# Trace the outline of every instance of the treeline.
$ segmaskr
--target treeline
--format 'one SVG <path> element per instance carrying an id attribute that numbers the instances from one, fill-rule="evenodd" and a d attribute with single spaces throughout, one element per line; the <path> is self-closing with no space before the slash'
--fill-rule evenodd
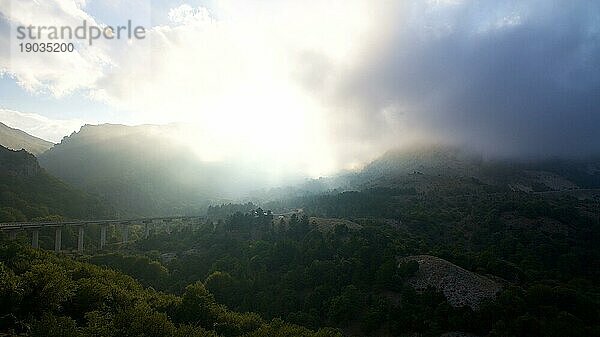
<path id="1" fill-rule="evenodd" d="M 12 335 L 21 334 L 32 336 L 184 336 L 188 337 L 201 336 L 311 336 L 328 337 L 341 336 L 339 332 L 329 329 L 316 332 L 278 320 L 267 322 L 255 313 L 237 313 L 216 302 L 213 296 L 200 281 L 187 285 L 181 296 L 172 295 L 146 288 L 132 278 L 121 273 L 27 247 L 14 243 L 0 243 L 0 328 L 0 332 Z"/>
<path id="2" fill-rule="evenodd" d="M 456 322 L 463 312 L 449 307 L 442 295 L 434 292 L 418 294 L 411 288 L 403 284 L 404 279 L 411 276 L 419 267 L 413 262 L 398 269 L 396 255 L 406 249 L 397 245 L 389 236 L 389 228 L 381 231 L 374 227 L 355 232 L 340 225 L 329 233 L 323 233 L 313 228 L 306 217 L 293 216 L 274 224 L 266 211 L 256 210 L 245 214 L 237 213 L 229 217 L 222 227 L 214 229 L 210 226 L 195 228 L 184 228 L 167 236 L 161 235 L 139 242 L 139 249 L 152 255 L 154 251 L 164 252 L 173 240 L 185 246 L 177 252 L 178 258 L 166 264 L 169 271 L 168 283 L 157 270 L 154 284 L 172 293 L 178 293 L 189 283 L 200 279 L 218 301 L 237 311 L 254 310 L 269 318 L 279 318 L 313 329 L 326 326 L 345 327 L 352 325 L 357 332 L 368 334 L 386 331 L 396 334 L 413 331 L 443 332 L 460 327 L 444 316 L 450 315 Z M 149 260 L 137 259 L 127 256 L 112 254 L 104 257 L 94 257 L 91 261 L 131 273 L 136 278 L 146 278 L 144 264 L 153 264 Z M 440 326 L 432 327 L 422 322 L 432 319 L 431 313 L 440 305 L 447 309 L 433 316 Z M 260 238 L 252 238 L 257 227 L 262 234 Z M 395 300 L 395 295 L 404 297 L 402 305 Z"/>
<path id="3" fill-rule="evenodd" d="M 417 193 L 415 188 L 372 188 L 362 191 L 352 191 L 336 192 L 314 195 L 267 203 L 265 207 L 271 209 L 284 210 L 298 208 L 303 208 L 310 214 L 331 217 L 347 218 L 350 217 L 380 217 L 395 218 L 401 215 L 394 206 L 396 202 L 395 197 L 406 197 L 415 196 Z"/>
<path id="4" fill-rule="evenodd" d="M 166 264 L 170 277 L 162 286 L 176 294 L 188 283 L 202 280 L 218 300 L 237 310 L 254 310 L 267 317 L 277 317 L 312 328 L 331 326 L 343 328 L 350 335 L 397 335 L 408 332 L 434 336 L 449 331 L 464 331 L 491 336 L 575 336 L 599 334 L 600 254 L 596 244 L 600 236 L 598 202 L 568 198 L 551 200 L 522 193 L 507 193 L 485 196 L 438 197 L 406 194 L 406 198 L 396 198 L 396 191 L 372 190 L 324 196 L 313 204 L 303 203 L 304 214 L 272 219 L 264 209 L 234 214 L 218 224 L 182 229 L 169 235 L 159 235 L 140 242 L 137 248 L 141 254 L 174 253 L 177 257 Z M 477 273 L 494 275 L 503 279 L 506 285 L 495 301 L 485 304 L 480 311 L 450 307 L 442 296 L 433 292 L 417 294 L 403 283 L 412 268 L 397 268 L 397 257 L 417 254 L 429 254 L 441 257 Z M 347 218 L 360 225 L 357 230 L 339 224 L 325 229 L 312 224 L 308 215 Z M 375 212 L 357 206 L 367 199 L 377 208 Z"/>
<path id="5" fill-rule="evenodd" d="M 249 202 L 245 204 L 235 204 L 231 203 L 218 205 L 210 205 L 207 210 L 207 217 L 212 220 L 224 220 L 231 215 L 239 212 L 242 213 L 246 213 L 252 211 L 259 207 L 250 202 Z"/>
<path id="6" fill-rule="evenodd" d="M 255 208 L 243 212 L 249 205 L 227 205 L 214 208 L 213 214 L 220 219 L 200 225 L 175 227 L 173 232 L 156 232 L 148 238 L 131 243 L 124 252 L 82 257 L 77 261 L 12 244 L 0 245 L 0 303 L 1 331 L 43 336 L 154 336 L 340 336 L 339 332 L 325 327 L 339 328 L 349 336 L 394 336 L 406 334 L 437 336 L 455 330 L 483 336 L 600 336 L 600 250 L 597 245 L 600 235 L 600 208 L 597 201 L 571 198 L 549 199 L 523 193 L 500 193 L 481 195 L 452 195 L 418 194 L 412 190 L 372 189 L 303 198 L 284 206 L 289 209 L 303 208 L 302 212 L 277 217 L 267 209 Z M 504 286 L 494 301 L 483 303 L 478 311 L 450 306 L 443 295 L 432 290 L 416 292 L 404 282 L 420 268 L 415 263 L 398 265 L 399 258 L 418 254 L 430 254 L 446 259 L 466 269 L 500 279 Z M 341 218 L 348 222 L 328 222 L 326 218 Z"/>

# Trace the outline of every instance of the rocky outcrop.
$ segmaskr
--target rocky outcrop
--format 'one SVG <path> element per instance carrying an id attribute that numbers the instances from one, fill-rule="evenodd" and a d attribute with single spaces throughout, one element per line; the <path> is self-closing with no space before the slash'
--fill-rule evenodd
<path id="1" fill-rule="evenodd" d="M 416 274 L 408 279 L 407 283 L 417 290 L 421 291 L 431 287 L 443 293 L 450 305 L 457 307 L 468 306 L 475 310 L 477 310 L 482 302 L 486 299 L 495 297 L 496 293 L 501 289 L 501 285 L 494 280 L 462 268 L 438 257 L 426 255 L 404 257 L 399 262 L 417 261 L 419 265 L 419 269 Z"/>

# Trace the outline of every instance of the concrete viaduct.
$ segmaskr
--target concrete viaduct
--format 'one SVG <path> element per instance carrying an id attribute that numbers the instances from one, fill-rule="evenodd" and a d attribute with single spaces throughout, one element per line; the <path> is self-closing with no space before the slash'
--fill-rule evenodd
<path id="1" fill-rule="evenodd" d="M 0 231 L 8 233 L 10 239 L 15 239 L 19 231 L 30 231 L 32 234 L 31 246 L 35 248 L 39 248 L 39 231 L 43 228 L 55 228 L 54 250 L 59 253 L 62 248 L 62 229 L 68 226 L 76 227 L 78 229 L 77 244 L 77 250 L 81 252 L 84 248 L 84 230 L 86 226 L 93 225 L 100 225 L 100 249 L 103 249 L 107 243 L 107 228 L 112 225 L 121 226 L 122 238 L 122 242 L 128 242 L 129 224 L 140 224 L 144 225 L 144 238 L 149 236 L 151 227 L 155 224 L 168 224 L 172 222 L 179 221 L 185 222 L 200 221 L 204 219 L 203 217 L 193 216 L 179 216 L 177 217 L 167 217 L 145 218 L 118 220 L 95 220 L 79 221 L 57 222 L 33 222 L 11 223 L 0 223 Z"/>

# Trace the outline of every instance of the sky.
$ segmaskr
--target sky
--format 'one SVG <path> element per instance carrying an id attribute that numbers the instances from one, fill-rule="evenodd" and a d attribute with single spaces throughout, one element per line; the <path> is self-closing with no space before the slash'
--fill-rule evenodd
<path id="1" fill-rule="evenodd" d="M 359 167 L 387 150 L 417 143 L 445 143 L 470 148 L 491 156 L 579 156 L 600 153 L 600 2 L 585 0 L 560 1 L 548 0 L 488 1 L 462 0 L 346 1 L 246 0 L 179 1 L 103 0 L 0 0 L 0 121 L 56 143 L 86 123 L 158 124 L 179 123 L 189 130 L 181 134 L 202 160 L 223 160 L 252 154 L 258 162 L 301 171 L 313 176 Z M 74 53 L 35 54 L 19 52 L 15 29 L 16 25 L 78 25 L 84 20 L 99 26 L 126 24 L 128 20 L 147 29 L 145 40 L 99 40 L 90 45 L 78 42 Z"/>

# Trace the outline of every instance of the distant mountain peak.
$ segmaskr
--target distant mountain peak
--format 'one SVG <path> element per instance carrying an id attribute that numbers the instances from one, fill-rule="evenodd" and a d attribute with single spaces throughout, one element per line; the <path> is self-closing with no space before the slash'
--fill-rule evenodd
<path id="1" fill-rule="evenodd" d="M 54 145 L 53 143 L 31 135 L 21 130 L 10 127 L 0 122 L 0 145 L 10 149 L 17 150 L 23 149 L 37 156 L 49 149 Z"/>
<path id="2" fill-rule="evenodd" d="M 392 173 L 390 174 L 421 172 L 423 170 L 433 174 L 455 172 L 471 171 L 478 168 L 482 162 L 482 157 L 474 153 L 452 146 L 431 144 L 429 145 L 422 145 L 388 151 L 383 155 L 369 164 L 363 169 L 363 173 L 370 174 L 381 174 Z"/>
<path id="3" fill-rule="evenodd" d="M 600 158 L 594 157 L 583 159 L 535 159 L 525 160 L 517 158 L 487 158 L 479 153 L 458 147 L 439 145 L 423 145 L 390 150 L 364 167 L 358 174 L 351 176 L 350 183 L 361 188 L 370 187 L 391 187 L 414 188 L 421 191 L 439 190 L 441 185 L 449 188 L 464 187 L 470 184 L 476 189 L 480 189 L 482 185 L 517 191 L 536 192 L 559 191 L 600 187 Z"/>

